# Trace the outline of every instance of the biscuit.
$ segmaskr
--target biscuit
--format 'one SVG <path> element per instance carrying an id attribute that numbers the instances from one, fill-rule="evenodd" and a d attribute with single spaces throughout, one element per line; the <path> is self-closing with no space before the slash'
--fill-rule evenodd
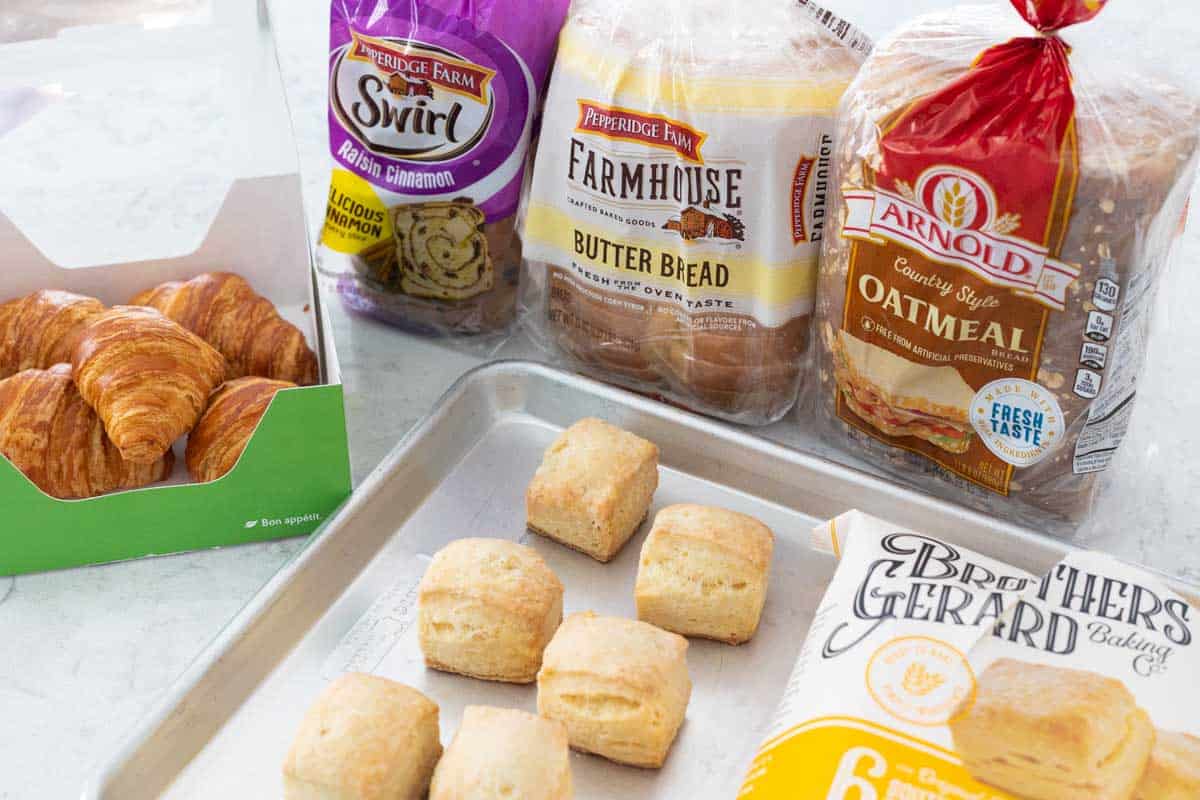
<path id="1" fill-rule="evenodd" d="M 1158 730 L 1154 747 L 1147 766 L 1133 796 L 1134 800 L 1194 800 L 1200 797 L 1200 738 L 1192 735 Z"/>
<path id="2" fill-rule="evenodd" d="M 562 723 L 519 710 L 481 706 L 466 706 L 459 729 L 434 773 L 429 800 L 571 800 L 573 793 L 567 734 Z"/>
<path id="3" fill-rule="evenodd" d="M 565 723 L 572 748 L 600 755 L 615 762 L 644 767 L 661 767 L 681 725 L 691 693 L 691 683 L 686 662 L 687 640 L 643 622 L 582 612 L 567 617 L 546 650 L 544 662 L 538 677 L 538 710 L 541 715 Z"/>
<path id="4" fill-rule="evenodd" d="M 469 538 L 452 542 L 435 555 L 419 586 L 419 642 L 428 667 L 482 679 L 515 683 L 532 683 L 536 678 L 544 650 L 562 619 L 563 585 L 536 551 L 508 540 Z"/>
<path id="5" fill-rule="evenodd" d="M 955 747 L 969 772 L 979 780 L 1029 800 L 1129 800 L 1146 764 L 1154 742 L 1154 729 L 1146 713 L 1136 705 L 1135 698 L 1122 682 L 1091 672 L 1037 665 L 1003 658 L 990 665 L 979 678 L 975 702 L 949 723 Z"/>
<path id="6" fill-rule="evenodd" d="M 284 764 L 284 800 L 418 800 L 424 796 L 442 750 L 439 739 L 438 706 L 416 690 L 385 678 L 358 673 L 347 673 L 330 684 L 306 714 Z"/>
<path id="7" fill-rule="evenodd" d="M 636 530 L 646 515 L 658 483 L 658 448 L 652 443 L 598 419 L 588 418 L 571 425 L 548 449 L 526 493 L 527 523 L 530 530 L 578 550 L 602 562 L 611 560 Z"/>
<path id="8" fill-rule="evenodd" d="M 638 619 L 672 632 L 738 644 L 749 640 L 757 629 L 765 600 L 774 538 L 769 528 L 755 518 L 724 509 L 690 504 L 673 505 L 659 511 L 643 546 L 635 588 Z"/>

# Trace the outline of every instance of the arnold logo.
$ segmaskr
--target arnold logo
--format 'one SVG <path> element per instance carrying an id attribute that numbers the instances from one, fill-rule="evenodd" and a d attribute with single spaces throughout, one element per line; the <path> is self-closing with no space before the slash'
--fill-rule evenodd
<path id="1" fill-rule="evenodd" d="M 704 164 L 700 150 L 707 136 L 682 122 L 660 115 L 649 114 L 614 106 L 610 106 L 586 100 L 579 100 L 579 119 L 575 132 L 595 134 L 609 139 L 643 144 L 672 151 L 688 161 L 698 164 Z"/>
<path id="2" fill-rule="evenodd" d="M 352 31 L 352 41 L 342 49 L 333 68 L 331 80 L 331 105 L 342 125 L 372 152 L 413 161 L 446 161 L 462 155 L 480 141 L 492 121 L 494 100 L 492 86 L 496 71 L 470 62 L 447 50 L 408 40 L 372 38 Z"/>
<path id="3" fill-rule="evenodd" d="M 1010 288 L 1058 311 L 1065 307 L 1065 291 L 1080 274 L 1080 267 L 1053 259 L 1043 244 L 1030 242 L 1013 234 L 1021 228 L 1020 215 L 1000 212 L 996 194 L 984 178 L 966 169 L 939 165 L 923 172 L 914 186 L 897 179 L 894 192 L 882 189 L 852 189 L 845 192 L 848 216 L 842 232 L 845 237 L 879 243 L 890 241 L 918 252 L 933 261 L 965 269 L 989 284 Z"/>

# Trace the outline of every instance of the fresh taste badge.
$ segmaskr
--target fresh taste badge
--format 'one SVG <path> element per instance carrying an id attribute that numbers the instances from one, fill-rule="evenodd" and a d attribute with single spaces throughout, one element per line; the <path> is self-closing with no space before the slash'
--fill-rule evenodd
<path id="1" fill-rule="evenodd" d="M 1002 379 L 988 383 L 977 392 L 971 405 L 971 423 L 989 450 L 1003 461 L 1018 467 L 1027 467 L 1043 459 L 1064 436 L 1065 426 L 1061 409 L 1052 392 L 1033 382 L 1021 379 Z"/>

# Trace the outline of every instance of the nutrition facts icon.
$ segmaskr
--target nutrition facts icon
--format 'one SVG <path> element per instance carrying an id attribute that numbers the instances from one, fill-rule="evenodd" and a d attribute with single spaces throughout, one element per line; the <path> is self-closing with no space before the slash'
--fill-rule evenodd
<path id="1" fill-rule="evenodd" d="M 1080 364 L 1096 370 L 1101 370 L 1105 367 L 1108 350 L 1107 346 L 1090 342 L 1085 342 L 1082 347 L 1080 358 Z"/>
<path id="2" fill-rule="evenodd" d="M 1100 310 L 1110 312 L 1116 309 L 1120 291 L 1119 285 L 1113 281 L 1104 278 L 1097 281 L 1094 290 L 1092 300 L 1093 304 Z"/>
<path id="3" fill-rule="evenodd" d="M 1097 311 L 1093 311 L 1089 313 L 1085 334 L 1090 339 L 1096 342 L 1105 342 L 1111 338 L 1114 323 L 1114 319 L 1111 315 Z"/>
<path id="4" fill-rule="evenodd" d="M 1074 390 L 1075 394 L 1086 399 L 1095 399 L 1099 394 L 1102 381 L 1102 377 L 1100 373 L 1089 369 L 1078 369 L 1076 375 Z"/>

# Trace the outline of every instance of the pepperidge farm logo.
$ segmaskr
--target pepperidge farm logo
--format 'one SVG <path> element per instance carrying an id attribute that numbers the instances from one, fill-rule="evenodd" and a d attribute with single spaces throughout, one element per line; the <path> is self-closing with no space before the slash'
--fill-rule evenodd
<path id="1" fill-rule="evenodd" d="M 495 110 L 492 84 L 497 72 L 444 49 L 409 40 L 370 37 L 352 31 L 352 41 L 341 49 L 331 74 L 330 102 L 341 124 L 372 152 L 413 161 L 439 162 L 454 159 L 474 147 L 488 130 Z"/>
<path id="2" fill-rule="evenodd" d="M 294 527 L 318 522 L 323 518 L 322 514 L 313 512 L 301 515 L 271 518 L 258 518 L 246 520 L 244 524 L 244 529 L 286 527 Z"/>
<path id="3" fill-rule="evenodd" d="M 991 285 L 1009 288 L 1057 311 L 1065 308 L 1065 291 L 1080 275 L 1080 267 L 1050 258 L 1047 246 L 1014 236 L 1021 226 L 1021 215 L 1001 212 L 998 198 L 989 183 L 981 176 L 967 169 L 942 165 L 925 170 L 913 185 L 897 180 L 895 190 L 853 188 L 845 190 L 848 216 L 842 232 L 845 237 L 877 243 L 888 241 L 916 251 L 932 261 L 964 269 Z"/>

